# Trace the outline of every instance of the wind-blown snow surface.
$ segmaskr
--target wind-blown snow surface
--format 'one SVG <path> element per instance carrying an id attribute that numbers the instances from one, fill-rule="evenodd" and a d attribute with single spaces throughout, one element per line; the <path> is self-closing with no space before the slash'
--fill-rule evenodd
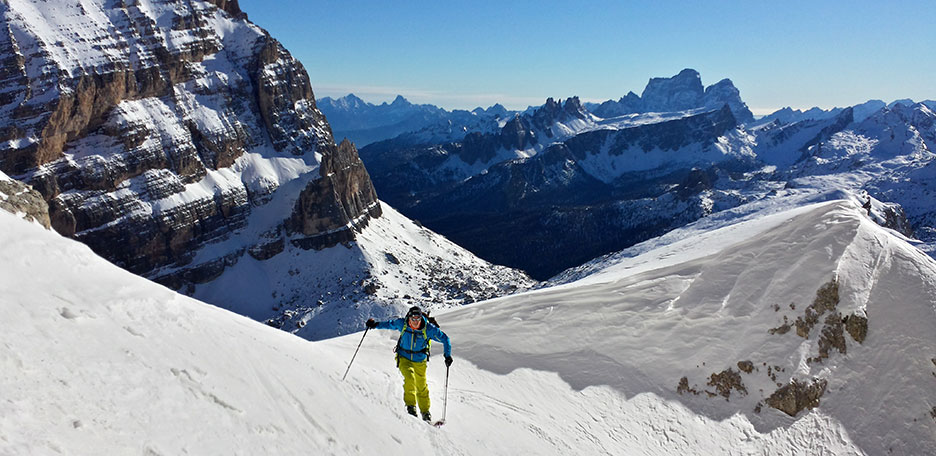
<path id="1" fill-rule="evenodd" d="M 0 454 L 474 454 L 888 454 L 933 454 L 936 450 L 933 418 L 936 323 L 936 263 L 864 217 L 855 204 L 838 201 L 789 213 L 782 224 L 760 224 L 699 235 L 724 239 L 724 248 L 710 254 L 676 253 L 688 260 L 593 282 L 584 281 L 467 306 L 439 317 L 455 344 L 444 427 L 436 429 L 404 415 L 391 350 L 396 334 L 377 331 L 310 343 L 248 319 L 174 293 L 121 270 L 94 256 L 87 247 L 0 212 L 1 305 L 4 310 L 0 339 Z M 860 345 L 849 339 L 847 354 L 835 352 L 820 364 L 804 364 L 803 357 L 815 352 L 815 339 L 766 333 L 792 310 L 774 311 L 773 303 L 807 305 L 820 285 L 835 276 L 839 281 L 842 312 L 864 310 L 869 318 L 867 339 Z M 721 371 L 744 358 L 784 367 L 776 381 L 817 376 L 830 382 L 818 408 L 792 418 L 768 406 L 754 414 L 754 404 L 775 387 L 762 370 L 742 375 L 749 394 L 712 398 L 674 393 L 680 376 L 703 390 L 706 373 Z M 429 367 L 434 416 L 442 417 L 444 365 L 434 360 Z M 359 341 L 363 344 L 346 382 L 340 380 Z"/>

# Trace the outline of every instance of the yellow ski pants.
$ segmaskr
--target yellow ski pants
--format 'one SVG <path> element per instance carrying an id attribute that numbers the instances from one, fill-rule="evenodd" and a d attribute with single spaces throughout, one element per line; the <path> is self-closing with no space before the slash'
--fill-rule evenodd
<path id="1" fill-rule="evenodd" d="M 403 397 L 404 401 L 407 406 L 414 406 L 418 404 L 419 409 L 422 413 L 430 410 L 430 400 L 426 374 L 427 362 L 414 362 L 404 357 L 400 356 L 398 359 L 398 367 L 403 377 L 404 382 L 403 387 Z"/>

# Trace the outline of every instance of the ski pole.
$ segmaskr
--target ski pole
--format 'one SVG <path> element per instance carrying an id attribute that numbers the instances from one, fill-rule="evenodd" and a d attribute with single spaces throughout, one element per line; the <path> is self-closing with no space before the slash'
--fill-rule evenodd
<path id="1" fill-rule="evenodd" d="M 444 390 L 443 409 L 443 414 L 441 422 L 444 422 L 446 418 L 447 406 L 447 393 L 449 376 L 449 372 L 450 366 L 446 366 L 446 377 Z"/>
<path id="2" fill-rule="evenodd" d="M 344 381 L 357 354 L 363 342 L 364 338 L 365 336 L 366 338 L 367 331 L 371 328 L 366 328 L 363 335 L 361 340 L 358 345 L 356 350 L 355 351 L 343 377 L 342 376 L 342 381 Z"/>

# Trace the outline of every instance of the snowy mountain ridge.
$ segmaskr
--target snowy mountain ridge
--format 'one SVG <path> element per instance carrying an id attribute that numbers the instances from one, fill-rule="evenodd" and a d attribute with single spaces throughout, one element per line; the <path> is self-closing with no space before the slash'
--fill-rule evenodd
<path id="1" fill-rule="evenodd" d="M 775 214 L 694 234 L 703 252 L 687 242 L 677 249 L 645 251 L 630 264 L 645 264 L 638 270 L 606 271 L 602 277 L 474 304 L 438 315 L 455 346 L 444 428 L 434 429 L 404 414 L 390 352 L 396 336 L 381 331 L 311 343 L 161 288 L 98 259 L 88 248 L 0 211 L 0 255 L 9 272 L 0 277 L 0 299 L 8 313 L 3 321 L 0 388 L 11 394 L 0 406 L 0 452 L 152 453 L 315 452 L 348 454 L 475 453 L 504 454 L 526 453 L 705 454 L 927 454 L 936 450 L 929 399 L 936 348 L 936 263 L 866 218 L 856 202 L 834 201 L 809 206 L 773 204 Z M 432 361 L 429 372 L 434 414 L 440 418 L 445 371 Z M 866 333 L 840 328 L 841 314 L 866 317 Z M 822 385 L 805 401 L 787 395 L 801 384 Z M 837 297 L 820 309 L 815 304 L 828 283 L 836 283 Z M 808 321 L 812 312 L 820 313 L 816 325 L 798 336 L 799 320 Z M 359 341 L 362 346 L 346 382 L 340 380 Z"/>
<path id="2" fill-rule="evenodd" d="M 470 111 L 457 109 L 450 111 L 428 104 L 413 104 L 399 94 L 392 103 L 385 102 L 378 105 L 367 102 L 352 94 L 338 98 L 324 97 L 318 100 L 318 105 L 331 124 L 336 138 L 347 138 L 360 147 L 391 138 L 410 142 L 411 145 L 460 141 L 468 131 L 489 131 L 497 128 L 514 113 L 497 104 L 486 109 L 478 108 Z"/>
<path id="3" fill-rule="evenodd" d="M 840 108 L 838 107 L 826 110 L 816 107 L 805 110 L 793 109 L 789 107 L 785 107 L 778 110 L 751 123 L 751 125 L 760 125 L 771 122 L 776 120 L 786 124 L 794 123 L 806 120 L 820 120 L 833 118 L 838 115 L 847 108 Z M 850 107 L 854 112 L 854 121 L 858 122 L 862 121 L 883 108 L 893 108 L 897 105 L 912 106 L 918 103 L 908 99 L 902 99 L 886 103 L 880 100 L 872 100 L 856 105 Z M 928 100 L 920 102 L 931 110 L 936 109 L 936 101 Z"/>
<path id="4" fill-rule="evenodd" d="M 413 105 L 400 94 L 392 103 L 372 104 L 352 94 L 335 99 L 325 96 L 317 104 L 334 128 L 336 138 L 347 137 L 359 147 L 388 140 L 396 147 L 411 147 L 462 141 L 467 133 L 494 133 L 513 117 L 534 115 L 536 111 L 550 110 L 549 102 L 539 106 L 530 106 L 522 111 L 510 111 L 498 103 L 486 109 L 478 107 L 470 111 L 457 109 L 450 111 L 428 104 Z M 586 103 L 578 108 L 591 119 L 586 120 L 592 130 L 596 121 L 612 124 L 640 115 L 655 115 L 686 111 L 712 111 L 728 105 L 739 122 L 744 123 L 753 120 L 753 116 L 731 81 L 726 78 L 708 87 L 702 87 L 700 74 L 691 68 L 669 78 L 651 78 L 643 92 L 643 99 L 632 92 L 618 101 L 610 100 L 600 104 Z M 567 137 L 584 129 L 572 126 L 567 132 L 555 131 L 557 135 Z"/>

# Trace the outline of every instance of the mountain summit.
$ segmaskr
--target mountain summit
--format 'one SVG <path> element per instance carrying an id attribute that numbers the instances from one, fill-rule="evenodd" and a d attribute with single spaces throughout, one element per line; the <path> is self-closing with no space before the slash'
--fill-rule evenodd
<path id="1" fill-rule="evenodd" d="M 640 97 L 632 92 L 617 101 L 610 100 L 592 108 L 593 113 L 600 117 L 607 118 L 636 113 L 681 111 L 697 109 L 718 109 L 727 104 L 740 124 L 754 120 L 753 115 L 741 98 L 738 90 L 728 78 L 708 87 L 703 87 L 700 74 L 694 69 L 685 69 L 671 78 L 659 77 L 650 79 Z"/>

